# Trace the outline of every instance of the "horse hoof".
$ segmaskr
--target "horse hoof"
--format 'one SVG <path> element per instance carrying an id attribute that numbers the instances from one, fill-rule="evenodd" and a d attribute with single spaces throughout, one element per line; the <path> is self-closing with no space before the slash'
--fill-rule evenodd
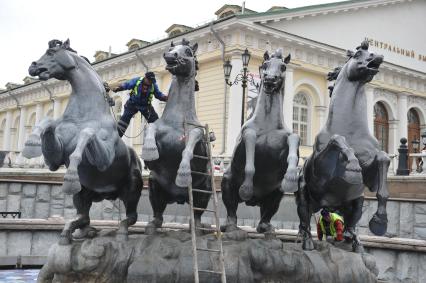
<path id="1" fill-rule="evenodd" d="M 147 139 L 143 148 L 142 149 L 142 153 L 141 158 L 145 161 L 151 161 L 159 159 L 159 154 L 155 141 Z"/>
<path id="2" fill-rule="evenodd" d="M 77 230 L 77 231 L 73 233 L 73 239 L 77 240 L 81 240 L 87 238 L 95 238 L 98 232 L 96 228 L 90 226 L 86 226 Z"/>
<path id="3" fill-rule="evenodd" d="M 41 144 L 40 138 L 35 136 L 31 135 L 27 141 L 25 142 L 25 146 L 22 152 L 22 154 L 25 158 L 29 159 L 41 156 L 42 155 Z"/>
<path id="4" fill-rule="evenodd" d="M 192 177 L 190 171 L 185 172 L 182 170 L 178 170 L 177 176 L 176 177 L 175 184 L 179 187 L 183 187 L 183 188 L 187 187 L 192 184 Z"/>
<path id="5" fill-rule="evenodd" d="M 378 236 L 382 236 L 386 233 L 387 229 L 387 224 L 388 222 L 387 215 L 386 213 L 382 214 L 379 214 L 376 212 L 373 217 L 370 221 L 369 224 L 369 228 L 372 233 Z"/>
<path id="6" fill-rule="evenodd" d="M 258 233 L 273 233 L 275 231 L 273 226 L 269 223 L 259 223 L 256 229 Z"/>
<path id="7" fill-rule="evenodd" d="M 253 196 L 253 188 L 252 186 L 248 186 L 243 184 L 240 188 L 239 190 L 239 194 L 240 198 L 244 201 L 246 201 L 250 200 Z"/>
<path id="8" fill-rule="evenodd" d="M 70 195 L 74 195 L 81 191 L 81 184 L 77 181 L 72 182 L 68 181 L 64 181 L 63 185 L 62 186 L 62 191 L 66 194 Z"/>
<path id="9" fill-rule="evenodd" d="M 360 244 L 353 244 L 352 251 L 356 253 L 363 254 L 361 253 L 365 253 L 365 251 L 362 245 Z"/>
<path id="10" fill-rule="evenodd" d="M 314 243 L 312 239 L 313 238 L 311 238 L 303 240 L 302 247 L 302 249 L 306 251 L 310 251 L 315 249 Z"/>
<path id="11" fill-rule="evenodd" d="M 69 237 L 61 235 L 58 243 L 60 245 L 70 245 L 71 243 L 71 239 Z"/>
<path id="12" fill-rule="evenodd" d="M 298 189 L 298 182 L 296 178 L 295 181 L 293 177 L 288 177 L 287 174 L 286 174 L 281 184 L 281 189 L 280 187 L 281 192 L 286 193 L 293 193 L 297 191 Z"/>
<path id="13" fill-rule="evenodd" d="M 241 229 L 235 224 L 228 224 L 224 225 L 221 225 L 220 228 L 221 232 L 231 232 L 236 231 Z"/>
<path id="14" fill-rule="evenodd" d="M 157 230 L 158 227 L 159 229 L 162 225 L 162 220 L 154 219 L 148 223 L 145 229 L 145 234 L 149 235 L 153 235 L 156 234 Z"/>
<path id="15" fill-rule="evenodd" d="M 350 160 L 346 166 L 346 170 L 351 171 L 357 172 L 361 172 L 362 170 L 359 164 L 359 162 L 356 158 L 355 160 Z"/>

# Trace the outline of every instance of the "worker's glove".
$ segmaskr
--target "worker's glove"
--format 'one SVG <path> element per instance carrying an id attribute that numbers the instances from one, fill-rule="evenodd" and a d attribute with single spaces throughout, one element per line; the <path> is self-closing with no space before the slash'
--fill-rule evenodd
<path id="1" fill-rule="evenodd" d="M 168 101 L 168 95 L 165 95 L 164 97 L 164 101 Z"/>
<path id="2" fill-rule="evenodd" d="M 118 92 L 123 90 L 124 89 L 120 86 L 116 87 L 113 89 L 113 92 Z"/>
<path id="3" fill-rule="evenodd" d="M 340 231 L 338 231 L 335 239 L 337 241 L 343 241 L 343 233 Z"/>

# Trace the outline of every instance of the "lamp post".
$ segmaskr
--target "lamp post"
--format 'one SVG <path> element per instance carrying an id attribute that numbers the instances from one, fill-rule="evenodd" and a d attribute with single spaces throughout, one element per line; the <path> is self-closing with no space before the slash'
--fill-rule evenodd
<path id="1" fill-rule="evenodd" d="M 415 138 L 415 139 L 411 141 L 412 146 L 414 153 L 417 153 L 420 145 L 420 141 Z"/>
<path id="2" fill-rule="evenodd" d="M 255 83 L 252 75 L 248 73 L 248 66 L 251 56 L 251 55 L 247 48 L 246 48 L 242 55 L 243 70 L 236 76 L 233 82 L 230 82 L 230 76 L 232 69 L 232 65 L 229 59 L 225 62 L 223 66 L 224 70 L 224 75 L 226 84 L 230 86 L 237 85 L 239 81 L 241 81 L 241 85 L 243 89 L 242 98 L 242 104 L 241 123 L 241 127 L 244 123 L 245 117 L 245 98 L 246 94 L 245 93 L 247 86 L 248 81 L 252 85 L 258 88 L 258 84 Z"/>

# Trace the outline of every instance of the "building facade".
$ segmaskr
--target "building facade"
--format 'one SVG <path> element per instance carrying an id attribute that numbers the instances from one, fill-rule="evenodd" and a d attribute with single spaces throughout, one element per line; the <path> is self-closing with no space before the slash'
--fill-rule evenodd
<path id="1" fill-rule="evenodd" d="M 127 79 L 142 75 L 148 70 L 155 72 L 160 89 L 167 94 L 171 76 L 166 70 L 162 54 L 167 50 L 172 40 L 178 42 L 184 37 L 199 44 L 197 55 L 199 67 L 197 78 L 201 89 L 196 94 L 196 109 L 200 122 L 209 124 L 217 137 L 213 151 L 214 155 L 227 157 L 231 155 L 239 132 L 242 107 L 242 85 L 227 86 L 224 81 L 223 63 L 228 58 L 232 65 L 231 79 L 235 78 L 243 67 L 241 55 L 246 48 L 251 52 L 251 58 L 248 68 L 254 79 L 258 78 L 258 72 L 265 50 L 272 51 L 283 47 L 284 55 L 291 54 L 291 61 L 286 71 L 284 105 L 285 123 L 301 136 L 301 156 L 308 156 L 311 152 L 315 137 L 327 119 L 329 100 L 327 73 L 336 67 L 343 65 L 346 59 L 346 49 L 353 49 L 367 38 L 370 42 L 370 49 L 385 56 L 385 62 L 380 66 L 380 71 L 366 88 L 369 127 L 378 139 L 382 148 L 391 154 L 396 152 L 401 137 L 407 137 L 411 148 L 411 141 L 420 139 L 420 133 L 426 129 L 426 38 L 419 33 L 416 37 L 414 29 L 426 27 L 426 2 L 421 0 L 373 0 L 369 1 L 351 1 L 289 9 L 282 7 L 272 7 L 269 11 L 260 13 L 234 5 L 225 5 L 216 12 L 218 19 L 210 24 L 194 28 L 176 24 L 167 29 L 170 38 L 151 43 L 133 38 L 128 44 L 129 51 L 118 55 L 97 50 L 97 61 L 92 64 L 102 78 L 113 86 Z M 0 91 L 0 150 L 21 152 L 25 141 L 35 124 L 46 116 L 58 119 L 67 105 L 71 91 L 69 83 L 53 79 L 43 82 L 26 77 L 24 85 L 8 84 L 6 90 Z M 143 140 L 142 130 L 145 124 L 138 113 L 132 121 L 123 139 L 140 154 Z M 111 110 L 118 120 L 128 96 L 127 92 L 112 94 L 116 104 Z M 154 106 L 160 114 L 165 105 L 155 100 Z M 248 95 L 250 104 L 255 88 L 250 85 Z"/>

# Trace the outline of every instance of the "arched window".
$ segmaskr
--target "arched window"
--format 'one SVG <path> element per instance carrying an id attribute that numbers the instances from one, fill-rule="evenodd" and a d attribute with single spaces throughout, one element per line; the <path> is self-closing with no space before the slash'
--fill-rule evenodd
<path id="1" fill-rule="evenodd" d="M 413 141 L 415 140 L 420 142 L 421 144 L 420 131 L 420 121 L 418 113 L 414 108 L 412 108 L 408 111 L 407 115 L 407 119 L 408 123 L 407 128 L 408 126 L 408 132 L 407 130 L 408 135 L 407 140 L 408 138 L 408 145 L 409 153 L 414 153 L 415 151 L 413 148 L 412 140 Z M 408 166 L 409 165 L 410 169 L 412 169 L 412 160 L 410 157 Z M 420 148 L 416 151 L 420 150 Z"/>
<path id="2" fill-rule="evenodd" d="M 375 136 L 378 140 L 380 149 L 386 152 L 388 152 L 389 129 L 388 113 L 383 103 L 379 102 L 377 102 L 374 107 L 374 132 Z"/>
<path id="3" fill-rule="evenodd" d="M 300 139 L 300 145 L 308 145 L 308 126 L 309 120 L 308 101 L 306 95 L 303 93 L 299 93 L 294 97 L 293 104 L 293 132 L 299 135 Z"/>

